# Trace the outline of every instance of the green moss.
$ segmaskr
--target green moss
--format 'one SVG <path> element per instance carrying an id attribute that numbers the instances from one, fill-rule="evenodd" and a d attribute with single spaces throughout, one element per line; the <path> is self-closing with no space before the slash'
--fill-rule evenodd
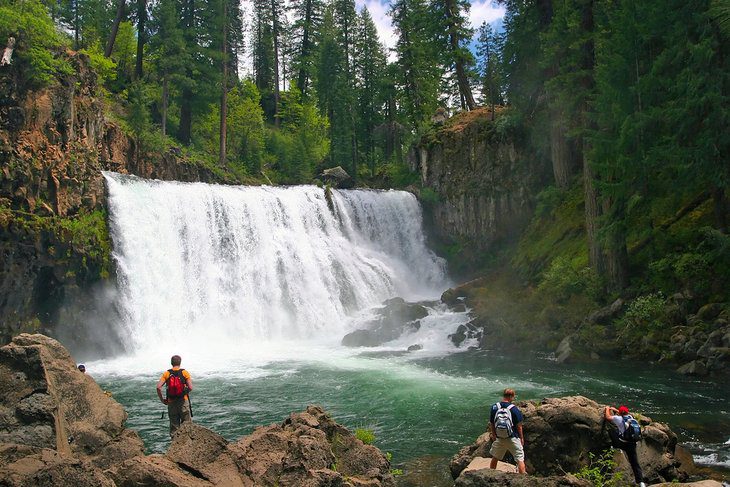
<path id="1" fill-rule="evenodd" d="M 562 258 L 569 261 L 571 267 L 577 269 L 588 267 L 588 247 L 585 233 L 583 191 L 579 183 L 566 191 L 561 191 L 554 188 L 547 188 L 538 197 L 537 210 L 531 222 L 519 241 L 512 263 L 522 276 L 536 282 L 557 258 Z"/>

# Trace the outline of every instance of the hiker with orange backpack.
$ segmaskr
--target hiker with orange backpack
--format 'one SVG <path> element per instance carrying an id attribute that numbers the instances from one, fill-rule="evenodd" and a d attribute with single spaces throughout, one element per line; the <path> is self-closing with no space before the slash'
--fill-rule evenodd
<path id="1" fill-rule="evenodd" d="M 172 437 L 183 422 L 190 421 L 192 416 L 191 411 L 188 393 L 193 390 L 192 380 L 189 372 L 184 369 L 180 368 L 182 358 L 178 355 L 173 355 L 171 359 L 172 368 L 164 372 L 160 378 L 157 385 L 157 393 L 159 398 L 162 403 L 167 405 L 170 424 L 170 436 Z M 166 394 L 163 399 L 162 388 L 164 384 L 166 387 Z"/>

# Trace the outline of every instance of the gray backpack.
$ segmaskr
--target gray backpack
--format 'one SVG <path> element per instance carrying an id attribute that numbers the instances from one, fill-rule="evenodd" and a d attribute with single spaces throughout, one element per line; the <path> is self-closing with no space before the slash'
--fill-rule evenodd
<path id="1" fill-rule="evenodd" d="M 511 412 L 510 410 L 514 407 L 514 403 L 506 407 L 502 407 L 500 403 L 496 403 L 497 410 L 495 414 L 494 423 L 497 438 L 510 438 L 513 433 L 513 425 Z"/>

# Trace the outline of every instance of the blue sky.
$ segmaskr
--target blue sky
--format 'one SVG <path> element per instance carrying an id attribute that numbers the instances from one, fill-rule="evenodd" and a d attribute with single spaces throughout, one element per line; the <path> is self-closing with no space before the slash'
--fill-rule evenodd
<path id="1" fill-rule="evenodd" d="M 363 6 L 367 6 L 377 27 L 381 41 L 387 49 L 394 47 L 396 40 L 396 36 L 393 30 L 390 17 L 387 14 L 390 2 L 389 0 L 356 0 L 358 10 Z M 504 15 L 504 7 L 497 5 L 494 0 L 472 0 L 469 16 L 472 27 L 476 29 L 485 21 L 492 24 L 499 23 Z"/>

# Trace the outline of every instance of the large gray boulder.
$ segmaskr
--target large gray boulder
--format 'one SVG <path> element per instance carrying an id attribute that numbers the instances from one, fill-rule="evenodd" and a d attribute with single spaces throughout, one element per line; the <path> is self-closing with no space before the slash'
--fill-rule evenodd
<path id="1" fill-rule="evenodd" d="M 543 476 L 560 475 L 566 472 L 576 472 L 590 463 L 590 454 L 599 455 L 611 446 L 603 418 L 604 406 L 582 396 L 543 399 L 540 403 L 522 402 L 517 403 L 525 418 L 523 425 L 525 436 L 525 460 L 528 472 Z M 683 480 L 686 476 L 679 459 L 674 456 L 677 438 L 668 426 L 640 416 L 644 438 L 638 445 L 638 455 L 645 477 L 652 482 Z M 453 477 L 457 477 L 476 456 L 488 457 L 491 444 L 488 434 L 483 434 L 473 444 L 463 448 L 452 460 L 450 467 Z M 628 465 L 620 465 L 621 469 L 627 469 Z M 620 454 L 617 459 L 624 459 Z"/>
<path id="2" fill-rule="evenodd" d="M 429 315 L 426 308 L 420 304 L 406 302 L 401 298 L 393 298 L 383 302 L 384 306 L 376 312 L 376 318 L 365 324 L 365 328 L 356 330 L 344 336 L 341 343 L 345 346 L 352 347 L 375 347 L 396 339 L 406 333 L 418 331 L 421 325 L 419 320 Z"/>

